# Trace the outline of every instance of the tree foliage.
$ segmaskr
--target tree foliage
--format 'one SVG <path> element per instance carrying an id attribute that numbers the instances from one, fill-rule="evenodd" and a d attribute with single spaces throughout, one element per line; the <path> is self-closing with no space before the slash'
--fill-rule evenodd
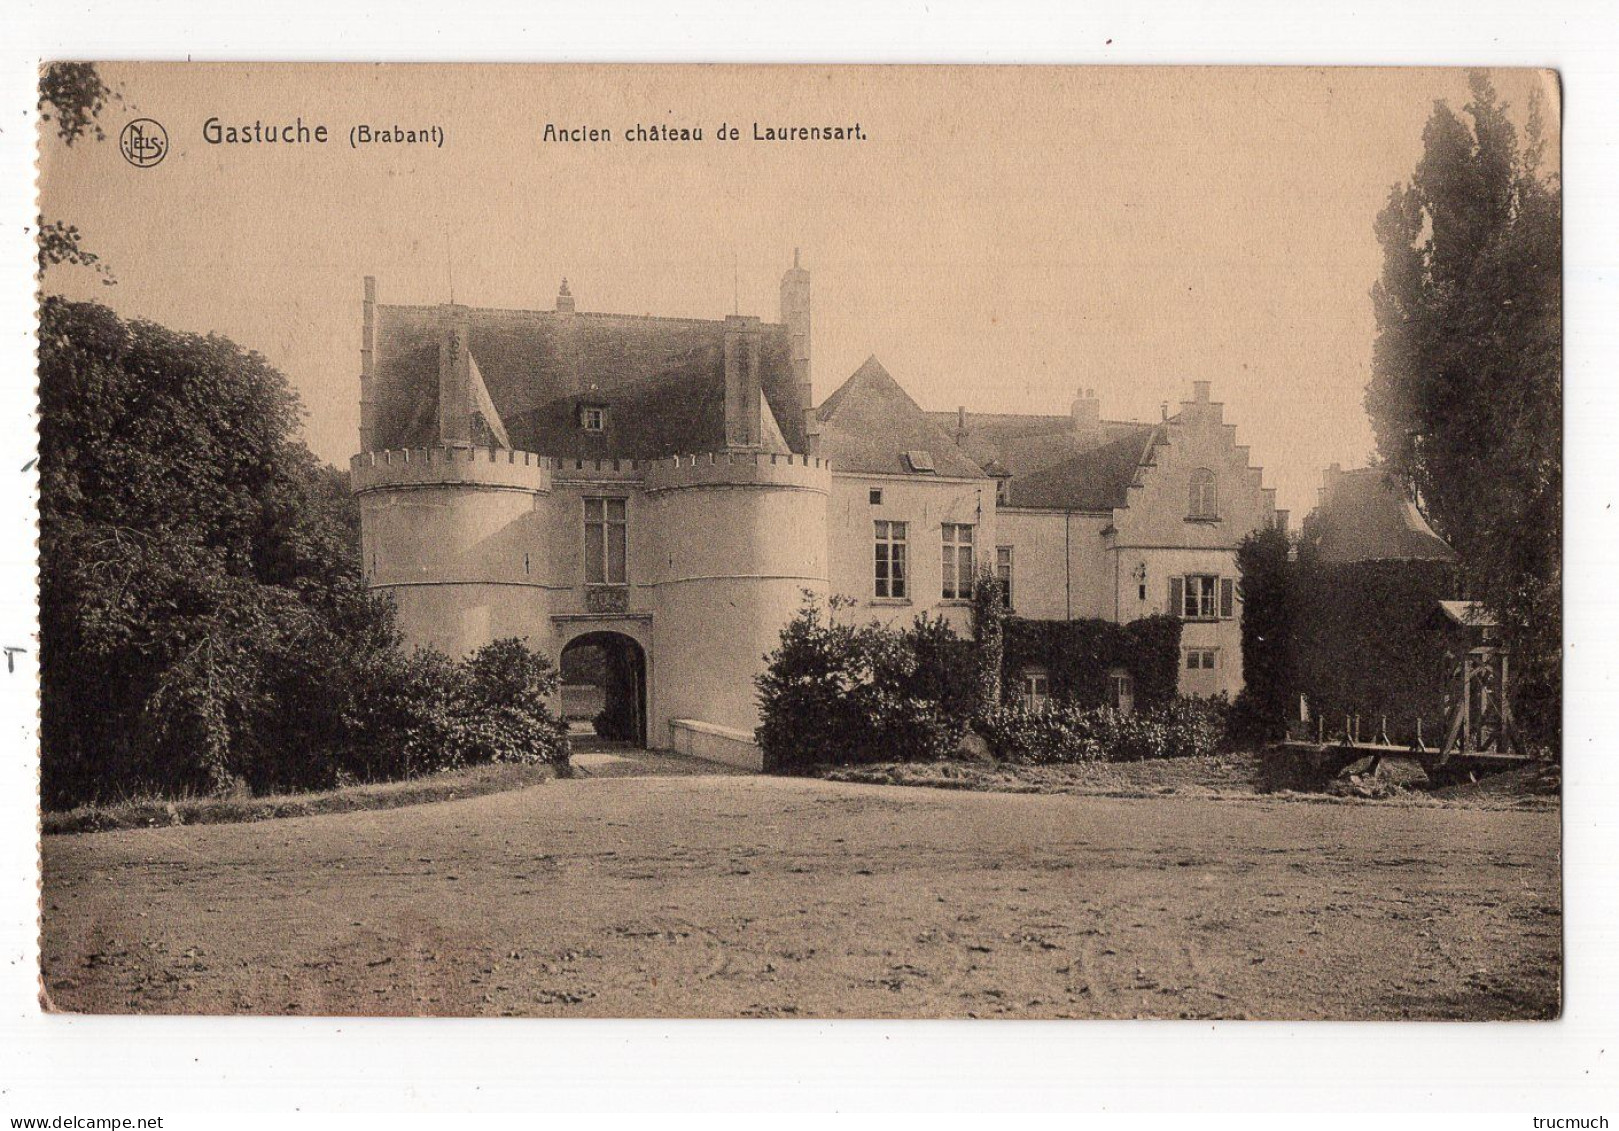
<path id="1" fill-rule="evenodd" d="M 1424 153 L 1409 183 L 1394 187 L 1374 229 L 1385 253 L 1382 277 L 1371 292 L 1378 330 L 1367 402 L 1383 464 L 1411 487 L 1434 528 L 1458 551 L 1466 591 L 1496 612 L 1517 655 L 1519 717 L 1544 741 L 1555 742 L 1560 712 L 1562 462 L 1561 441 L 1561 206 L 1559 178 L 1544 168 L 1545 138 L 1539 101 L 1532 99 L 1523 140 L 1485 74 L 1475 73 L 1462 115 L 1437 102 L 1424 132 Z"/>
<path id="2" fill-rule="evenodd" d="M 110 102 L 120 100 L 120 95 L 105 83 L 93 63 L 57 61 L 46 65 L 41 71 L 38 104 L 41 122 L 54 124 L 58 138 L 69 147 L 88 133 L 98 140 L 104 140 L 105 134 L 98 121 L 100 114 Z M 41 216 L 38 234 L 38 259 L 41 272 L 50 266 L 61 264 L 84 266 L 98 273 L 106 285 L 113 285 L 116 281 L 107 265 L 84 245 L 78 227 L 61 221 L 47 221 Z"/>
<path id="3" fill-rule="evenodd" d="M 1241 642 L 1244 685 L 1232 710 L 1233 729 L 1247 740 L 1265 742 L 1284 738 L 1287 720 L 1295 716 L 1299 689 L 1296 626 L 1299 614 L 1294 569 L 1289 560 L 1291 548 L 1289 537 L 1281 527 L 1272 523 L 1245 536 L 1238 546 L 1239 593 L 1242 601 Z"/>
<path id="4" fill-rule="evenodd" d="M 150 323 L 125 323 L 103 307 L 50 298 L 42 306 L 40 334 L 40 472 L 42 783 L 47 807 L 141 792 L 174 793 L 326 786 L 343 776 L 390 777 L 465 760 L 515 757 L 518 747 L 554 756 L 559 739 L 548 731 L 541 700 L 550 690 L 541 660 L 509 644 L 457 666 L 441 656 L 402 653 L 390 602 L 367 591 L 359 572 L 358 513 L 344 474 L 320 464 L 296 438 L 300 408 L 284 377 L 259 356 L 218 337 L 178 333 Z"/>

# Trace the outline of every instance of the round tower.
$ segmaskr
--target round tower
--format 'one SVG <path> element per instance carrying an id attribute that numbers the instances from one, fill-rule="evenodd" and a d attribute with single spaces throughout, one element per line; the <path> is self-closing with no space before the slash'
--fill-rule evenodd
<path id="1" fill-rule="evenodd" d="M 652 742 L 683 748 L 679 735 L 670 734 L 670 720 L 689 720 L 729 734 L 716 735 L 714 741 L 748 742 L 758 721 L 754 679 L 808 590 L 824 597 L 828 587 L 827 509 L 831 480 L 829 463 L 815 456 L 739 451 L 662 459 L 649 465 L 644 487 L 662 545 L 655 631 L 659 643 Z"/>
<path id="2" fill-rule="evenodd" d="M 549 561 L 545 553 L 553 468 L 545 457 L 509 449 L 442 448 L 363 452 L 351 460 L 351 484 L 360 501 L 364 577 L 371 588 L 392 593 L 398 610 L 398 625 L 408 645 L 433 647 L 457 658 L 494 639 L 509 636 L 527 637 L 533 646 L 551 650 Z"/>

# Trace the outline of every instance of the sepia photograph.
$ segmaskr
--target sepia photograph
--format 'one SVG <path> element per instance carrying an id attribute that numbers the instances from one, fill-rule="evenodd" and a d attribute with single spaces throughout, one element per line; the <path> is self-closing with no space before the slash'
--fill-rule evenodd
<path id="1" fill-rule="evenodd" d="M 40 66 L 38 107 L 39 1007 L 47 1013 L 559 1018 L 772 1018 L 1550 1022 L 1563 1014 L 1563 86 L 1555 70 L 1510 67 L 866 66 L 181 63 L 55 60 Z"/>

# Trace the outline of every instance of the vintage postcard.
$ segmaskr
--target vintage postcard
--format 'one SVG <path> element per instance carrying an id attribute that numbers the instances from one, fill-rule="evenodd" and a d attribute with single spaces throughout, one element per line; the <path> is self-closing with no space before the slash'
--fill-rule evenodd
<path id="1" fill-rule="evenodd" d="M 55 61 L 40 71 L 41 1006 L 55 1012 L 618 1017 L 1549 1019 L 1561 1013 L 1562 269 L 1560 85 L 1554 72 L 1510 69 L 145 64 Z"/>

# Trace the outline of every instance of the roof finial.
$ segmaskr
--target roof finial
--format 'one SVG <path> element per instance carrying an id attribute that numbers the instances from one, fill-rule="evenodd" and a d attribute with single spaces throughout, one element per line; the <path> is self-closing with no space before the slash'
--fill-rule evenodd
<path id="1" fill-rule="evenodd" d="M 556 301 L 556 310 L 571 312 L 575 310 L 575 302 L 570 290 L 567 278 L 563 276 Z"/>

